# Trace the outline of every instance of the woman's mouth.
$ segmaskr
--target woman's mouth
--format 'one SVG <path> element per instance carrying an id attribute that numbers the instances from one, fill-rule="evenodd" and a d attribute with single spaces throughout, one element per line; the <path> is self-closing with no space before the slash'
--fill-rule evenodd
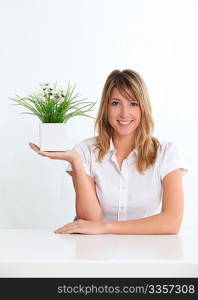
<path id="1" fill-rule="evenodd" d="M 128 127 L 134 120 L 127 121 L 123 121 L 117 120 L 119 125 L 122 127 Z"/>

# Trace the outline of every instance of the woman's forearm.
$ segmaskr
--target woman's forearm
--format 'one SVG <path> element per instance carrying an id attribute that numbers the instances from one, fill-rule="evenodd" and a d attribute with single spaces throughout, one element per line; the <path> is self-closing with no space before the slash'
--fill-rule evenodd
<path id="1" fill-rule="evenodd" d="M 160 213 L 149 217 L 134 220 L 120 221 L 112 221 L 106 222 L 106 233 L 131 234 L 177 234 L 179 230 L 181 222 L 181 220 L 178 220 L 173 216 L 168 215 L 164 213 Z"/>
<path id="2" fill-rule="evenodd" d="M 72 177 L 75 190 L 76 194 L 76 207 L 77 217 L 83 219 L 93 221 L 98 221 L 102 220 L 103 212 L 102 214 L 102 209 L 99 203 L 95 190 L 91 184 L 86 173 L 85 172 L 82 162 L 80 158 L 76 158 L 72 163 Z"/>

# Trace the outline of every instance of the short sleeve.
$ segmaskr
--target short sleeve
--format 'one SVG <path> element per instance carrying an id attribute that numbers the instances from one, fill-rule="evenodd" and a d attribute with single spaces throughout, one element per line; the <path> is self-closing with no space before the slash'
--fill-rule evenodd
<path id="1" fill-rule="evenodd" d="M 183 159 L 180 148 L 175 143 L 171 142 L 169 142 L 165 147 L 165 149 L 163 157 L 161 162 L 160 171 L 160 179 L 163 180 L 166 175 L 174 170 L 178 169 L 182 169 L 182 175 L 184 175 L 187 173 L 188 169 L 186 166 L 186 164 Z"/>
<path id="2" fill-rule="evenodd" d="M 92 176 L 91 173 L 91 156 L 89 147 L 83 142 L 77 144 L 71 149 L 79 153 L 81 157 L 84 168 L 87 175 Z M 72 167 L 71 163 L 68 162 L 67 169 L 66 167 L 66 172 L 71 176 L 70 172 L 72 171 Z"/>

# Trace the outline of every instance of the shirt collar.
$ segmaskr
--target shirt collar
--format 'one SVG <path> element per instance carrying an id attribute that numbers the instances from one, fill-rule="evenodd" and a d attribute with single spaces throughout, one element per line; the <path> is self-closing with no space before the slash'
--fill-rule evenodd
<path id="1" fill-rule="evenodd" d="M 116 154 L 116 150 L 114 146 L 112 138 L 110 138 L 110 140 L 109 153 L 113 155 L 115 152 Z M 129 154 L 127 157 L 127 159 L 131 160 L 131 158 L 132 160 L 135 155 L 136 157 L 138 153 L 136 149 L 133 149 Z"/>
<path id="2" fill-rule="evenodd" d="M 110 152 L 114 152 L 115 154 L 116 150 L 113 143 L 112 138 L 110 138 L 110 145 L 109 150 Z"/>

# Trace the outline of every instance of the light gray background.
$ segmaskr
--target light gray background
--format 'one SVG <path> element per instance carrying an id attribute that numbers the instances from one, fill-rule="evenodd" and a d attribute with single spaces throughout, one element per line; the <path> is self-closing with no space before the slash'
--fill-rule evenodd
<path id="1" fill-rule="evenodd" d="M 83 97 L 87 97 L 91 101 L 97 101 L 92 117 L 96 115 L 104 82 L 108 74 L 114 69 L 130 68 L 139 72 L 145 80 L 149 90 L 155 122 L 155 130 L 154 135 L 160 139 L 174 141 L 180 146 L 189 171 L 184 177 L 185 201 L 185 211 L 183 228 L 194 228 L 198 227 L 197 214 L 198 209 L 196 188 L 197 158 L 198 145 L 197 140 L 197 109 L 198 31 L 198 2 L 193 0 L 70 0 L 0 0 L 0 34 L 1 38 L 0 55 L 0 144 L 0 228 L 56 228 L 72 220 L 74 213 L 74 192 L 71 177 L 65 173 L 66 163 L 41 157 L 31 150 L 27 143 L 30 141 L 38 144 L 39 138 L 38 133 L 39 121 L 35 116 L 22 114 L 23 109 L 12 105 L 9 99 L 17 94 L 24 96 L 38 90 L 39 84 L 48 81 L 52 83 L 57 80 L 60 86 L 66 86 L 69 81 L 77 84 L 77 88 Z M 68 123 L 70 141 L 68 145 L 68 149 L 78 142 L 94 135 L 94 121 L 88 118 L 78 117 L 71 119 Z"/>

